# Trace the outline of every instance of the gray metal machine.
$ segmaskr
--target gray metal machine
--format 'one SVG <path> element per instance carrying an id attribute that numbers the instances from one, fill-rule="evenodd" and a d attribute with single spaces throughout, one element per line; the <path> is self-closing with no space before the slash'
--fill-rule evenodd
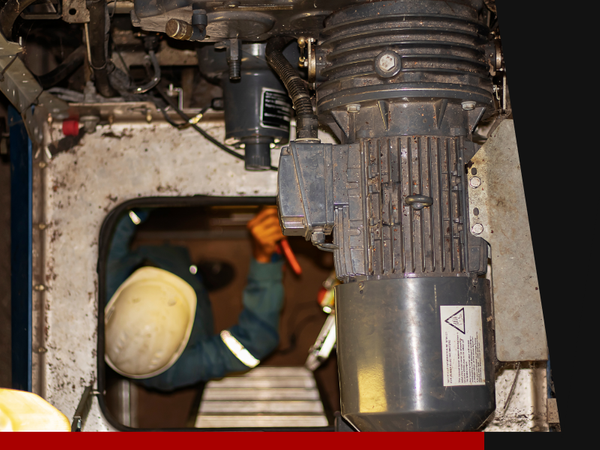
<path id="1" fill-rule="evenodd" d="M 284 234 L 304 236 L 320 248 L 334 252 L 337 276 L 345 283 L 335 289 L 342 413 L 358 430 L 441 430 L 477 429 L 494 410 L 493 349 L 489 282 L 481 277 L 487 268 L 487 244 L 471 232 L 465 166 L 476 151 L 471 134 L 480 120 L 494 112 L 492 81 L 488 73 L 485 29 L 476 9 L 479 3 L 450 5 L 434 1 L 371 3 L 344 9 L 326 19 L 322 40 L 316 52 L 317 106 L 320 121 L 328 124 L 342 144 L 320 144 L 317 140 L 294 142 L 282 151 L 279 174 L 279 207 Z"/>
<path id="2" fill-rule="evenodd" d="M 4 45 L 0 55 L 3 77 L 0 87 L 24 117 L 33 143 L 43 141 L 43 123 L 72 118 L 74 109 L 93 122 L 86 131 L 93 131 L 97 122 L 108 121 L 119 102 L 150 102 L 169 119 L 176 112 L 195 128 L 197 124 L 164 96 L 153 95 L 161 79 L 160 61 L 169 53 L 158 41 L 166 36 L 192 46 L 202 76 L 222 86 L 226 143 L 244 151 L 246 170 L 272 170 L 271 149 L 288 143 L 293 115 L 296 137 L 281 149 L 277 181 L 280 222 L 285 235 L 303 237 L 322 250 L 334 253 L 336 276 L 343 283 L 336 287 L 335 314 L 342 417 L 358 431 L 430 431 L 479 430 L 487 425 L 496 408 L 496 370 L 501 362 L 545 361 L 547 350 L 538 292 L 533 292 L 535 269 L 529 243 L 510 236 L 491 236 L 495 228 L 522 217 L 494 213 L 490 200 L 508 197 L 523 211 L 522 191 L 508 192 L 498 180 L 513 176 L 513 189 L 521 180 L 515 174 L 518 158 L 508 115 L 510 108 L 493 2 L 481 0 L 306 1 L 268 2 L 216 2 L 201 0 L 135 0 L 127 9 L 134 27 L 144 38 L 144 63 L 149 77 L 137 83 L 127 79 L 110 54 L 107 30 L 108 9 L 106 0 L 70 3 L 90 14 L 64 19 L 85 24 L 88 60 L 93 82 L 81 98 L 66 89 L 43 90 L 34 78 L 27 86 L 13 82 L 18 73 L 29 73 L 20 61 L 11 65 L 19 46 L 10 40 L 15 19 L 31 2 L 8 2 L 0 14 Z M 334 134 L 337 143 L 320 142 L 319 126 Z M 508 279 L 516 284 L 510 294 L 501 288 Z M 495 265 L 492 279 L 488 272 L 490 256 Z M 519 278 L 525 270 L 534 273 L 526 280 Z M 84 105 L 91 98 L 97 99 L 94 108 Z M 505 261 L 506 255 L 518 255 L 517 261 Z M 67 102 L 84 99 L 75 107 Z"/>

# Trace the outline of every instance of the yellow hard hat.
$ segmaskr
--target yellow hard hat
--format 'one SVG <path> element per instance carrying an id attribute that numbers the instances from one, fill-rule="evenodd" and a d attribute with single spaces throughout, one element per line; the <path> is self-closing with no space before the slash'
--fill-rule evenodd
<path id="1" fill-rule="evenodd" d="M 134 272 L 117 290 L 105 308 L 105 360 L 109 366 L 117 372 L 129 378 L 140 379 L 156 376 L 170 368 L 177 360 L 185 348 L 191 333 L 195 315 L 197 300 L 195 291 L 188 283 L 179 277 L 165 270 L 153 267 L 143 267 Z"/>
<path id="2" fill-rule="evenodd" d="M 71 431 L 71 424 L 65 415 L 41 397 L 31 392 L 9 389 L 0 388 L 0 431 Z"/>

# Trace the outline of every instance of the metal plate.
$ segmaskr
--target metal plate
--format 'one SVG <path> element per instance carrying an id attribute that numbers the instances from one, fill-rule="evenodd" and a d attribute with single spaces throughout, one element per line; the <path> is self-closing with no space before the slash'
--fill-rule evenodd
<path id="1" fill-rule="evenodd" d="M 90 17 L 89 10 L 87 9 L 85 0 L 63 0 L 63 6 L 62 18 L 65 22 L 70 23 L 86 23 L 90 22 Z"/>
<path id="2" fill-rule="evenodd" d="M 97 376 L 96 361 L 97 335 L 97 278 L 98 238 L 101 225 L 108 212 L 123 201 L 148 196 L 188 196 L 196 194 L 210 194 L 218 196 L 274 196 L 276 192 L 276 172 L 245 172 L 243 163 L 222 152 L 200 137 L 192 130 L 178 131 L 163 122 L 124 123 L 102 126 L 93 134 L 85 135 L 79 146 L 50 158 L 44 148 L 34 149 L 34 176 L 36 185 L 33 199 L 34 225 L 33 245 L 34 259 L 39 258 L 41 268 L 34 262 L 34 284 L 44 284 L 47 289 L 35 292 L 36 300 L 33 313 L 34 347 L 41 352 L 34 354 L 33 388 L 68 417 L 72 417 L 86 386 L 95 382 Z M 529 425 L 518 425 L 518 421 L 529 423 L 546 410 L 535 399 L 543 398 L 545 388 L 532 377 L 521 378 L 526 371 L 522 368 L 512 396 L 529 404 L 526 408 L 514 409 L 513 421 L 492 422 L 486 431 L 511 430 L 530 431 Z M 268 395 L 254 388 L 232 391 L 229 387 L 215 390 L 213 399 L 261 400 L 280 399 L 303 401 L 319 398 L 307 388 L 271 388 Z M 95 395 L 84 431 L 113 429 L 103 417 Z M 514 368 L 503 371 L 496 384 L 497 402 L 501 409 L 514 379 Z M 217 139 L 224 139 L 223 122 L 202 122 L 202 126 Z M 60 121 L 45 131 L 46 144 L 62 137 Z M 272 160 L 277 164 L 279 151 L 273 149 Z M 325 143 L 334 139 L 327 135 L 320 135 Z M 220 421 L 219 427 L 233 426 Z M 259 367 L 250 372 L 260 375 Z M 292 426 L 288 416 L 285 426 Z M 543 376 L 543 368 L 535 372 Z M 521 417 L 525 409 L 528 418 Z M 512 405 L 507 411 L 512 414 Z"/>
<path id="3" fill-rule="evenodd" d="M 40 260 L 41 271 L 36 270 L 34 284 L 44 284 L 44 290 L 34 292 L 40 299 L 33 310 L 34 348 L 44 349 L 40 359 L 34 359 L 33 389 L 70 418 L 75 411 L 84 389 L 97 379 L 96 356 L 98 316 L 98 281 L 96 269 L 98 254 L 98 238 L 102 222 L 110 210 L 130 199 L 153 196 L 192 196 L 198 194 L 221 196 L 274 196 L 276 192 L 276 172 L 248 172 L 244 170 L 244 163 L 225 153 L 203 139 L 192 129 L 180 131 L 163 122 L 152 124 L 127 124 L 99 126 L 95 133 L 85 135 L 79 145 L 50 159 L 45 148 L 34 149 L 34 175 L 39 177 L 39 188 L 34 194 L 34 211 L 42 211 L 34 217 L 33 253 Z M 106 430 L 111 428 L 101 414 L 95 398 L 84 430 Z M 224 137 L 223 122 L 202 122 L 204 129 L 221 142 Z M 61 123 L 54 122 L 51 129 L 46 131 L 46 143 L 62 138 Z M 272 161 L 277 164 L 279 150 L 272 151 Z"/>
<path id="4" fill-rule="evenodd" d="M 21 114 L 31 105 L 32 105 L 42 92 L 42 89 L 35 78 L 16 54 L 9 54 L 7 55 L 0 55 L 0 70 L 2 73 L 0 76 L 0 88 L 5 95 Z M 0 37 L 0 45 L 3 39 Z"/>
<path id="5" fill-rule="evenodd" d="M 548 359 L 548 352 L 544 322 L 522 179 L 513 120 L 504 120 L 471 160 L 473 164 L 468 174 L 469 184 L 470 223 L 474 234 L 486 240 L 491 245 L 491 259 L 497 358 L 501 361 L 539 361 Z"/>
<path id="6" fill-rule="evenodd" d="M 484 431 L 498 431 L 531 432 L 549 431 L 547 416 L 546 397 L 547 390 L 546 367 L 544 363 L 518 363 L 507 365 L 498 375 L 496 382 L 496 403 L 497 407 L 493 418 Z"/>

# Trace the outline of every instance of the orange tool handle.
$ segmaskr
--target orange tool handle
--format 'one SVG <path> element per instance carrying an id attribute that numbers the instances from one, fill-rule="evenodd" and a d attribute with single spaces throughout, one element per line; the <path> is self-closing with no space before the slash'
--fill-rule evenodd
<path id="1" fill-rule="evenodd" d="M 293 271 L 296 275 L 300 275 L 302 272 L 301 268 L 297 260 L 288 243 L 287 239 L 283 239 L 278 242 L 289 264 Z"/>

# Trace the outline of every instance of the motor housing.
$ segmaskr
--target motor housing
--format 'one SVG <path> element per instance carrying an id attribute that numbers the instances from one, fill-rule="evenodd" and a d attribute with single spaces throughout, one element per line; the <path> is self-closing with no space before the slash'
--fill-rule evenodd
<path id="1" fill-rule="evenodd" d="M 487 269 L 487 243 L 470 230 L 467 164 L 478 148 L 471 138 L 478 121 L 495 111 L 486 55 L 488 32 L 481 18 L 482 1 L 374 1 L 338 10 L 327 19 L 315 52 L 316 106 L 319 122 L 327 124 L 340 141 L 339 145 L 297 141 L 282 150 L 278 180 L 280 217 L 284 234 L 303 236 L 321 249 L 334 252 L 336 275 L 344 283 L 336 288 L 336 322 L 342 415 L 360 431 L 450 431 L 479 429 L 495 409 L 493 325 Z"/>

